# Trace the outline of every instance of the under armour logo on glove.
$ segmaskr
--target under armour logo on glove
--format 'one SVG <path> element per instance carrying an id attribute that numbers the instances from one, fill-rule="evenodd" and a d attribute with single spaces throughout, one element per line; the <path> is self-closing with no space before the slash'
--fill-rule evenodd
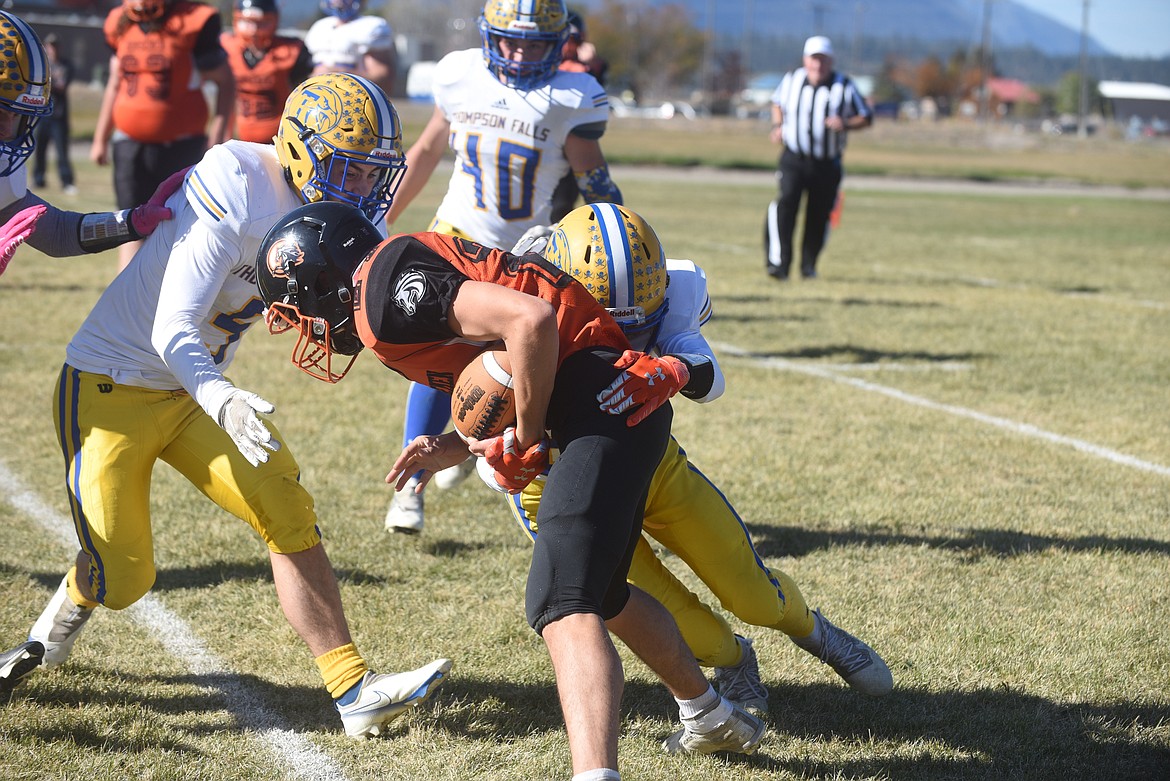
<path id="1" fill-rule="evenodd" d="M 515 428 L 509 427 L 500 435 L 486 441 L 488 445 L 483 457 L 494 473 L 495 481 L 508 493 L 519 493 L 548 467 L 548 441 L 543 438 L 525 450 L 520 451 L 515 436 Z"/>
<path id="2" fill-rule="evenodd" d="M 644 420 L 658 408 L 685 387 L 690 378 L 689 370 L 683 362 L 671 356 L 656 357 L 628 349 L 613 366 L 624 371 L 607 387 L 596 396 L 601 410 L 615 415 L 637 408 L 627 421 L 627 426 L 633 427 Z"/>

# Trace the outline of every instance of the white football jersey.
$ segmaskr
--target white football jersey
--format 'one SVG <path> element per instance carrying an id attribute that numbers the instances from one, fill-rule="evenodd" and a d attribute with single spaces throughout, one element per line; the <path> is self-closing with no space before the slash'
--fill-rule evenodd
<path id="1" fill-rule="evenodd" d="M 183 187 L 167 201 L 175 217 L 158 225 L 129 264 L 106 289 L 67 348 L 67 362 L 76 369 L 109 376 L 117 383 L 162 390 L 187 390 L 213 418 L 234 387 L 223 377 L 243 334 L 265 311 L 256 283 L 255 258 L 266 232 L 287 212 L 301 205 L 301 200 L 286 181 L 274 147 L 234 140 L 212 147 L 187 177 Z"/>
<path id="2" fill-rule="evenodd" d="M 437 218 L 458 228 L 476 241 L 491 247 L 510 248 L 529 227 L 550 222 L 551 198 L 557 183 L 570 169 L 563 150 L 569 132 L 579 125 L 606 122 L 609 112 L 607 95 L 592 75 L 560 71 L 544 86 L 527 92 L 507 87 L 486 66 L 480 48 L 449 53 L 439 61 L 434 71 L 433 90 L 435 103 L 451 124 L 449 142 L 457 158 L 445 197 L 437 210 Z"/>
<path id="3" fill-rule="evenodd" d="M 713 311 L 704 270 L 692 261 L 668 258 L 666 262 L 668 277 L 668 284 L 666 292 L 667 312 L 657 336 L 654 351 L 659 354 L 694 354 L 707 356 L 711 360 L 714 371 L 714 380 L 708 395 L 695 400 L 702 403 L 712 401 L 724 394 L 725 380 L 712 348 L 700 331 L 701 327 L 709 321 Z"/>
<path id="4" fill-rule="evenodd" d="M 27 192 L 27 172 L 24 164 L 7 176 L 0 178 L 0 210 L 22 199 Z"/>
<path id="5" fill-rule="evenodd" d="M 375 16 L 360 16 L 346 23 L 334 16 L 327 16 L 312 24 L 305 37 L 305 45 L 312 57 L 314 65 L 320 65 L 351 70 L 356 68 L 364 55 L 372 50 L 394 49 L 393 29 L 385 19 Z"/>

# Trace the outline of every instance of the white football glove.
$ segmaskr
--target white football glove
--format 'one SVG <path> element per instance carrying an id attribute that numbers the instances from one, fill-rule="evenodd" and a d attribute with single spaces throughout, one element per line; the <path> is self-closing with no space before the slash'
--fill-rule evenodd
<path id="1" fill-rule="evenodd" d="M 481 457 L 476 457 L 476 467 L 477 475 L 486 486 L 499 493 L 507 494 L 508 490 L 497 481 L 495 477 L 495 471 L 487 462 L 485 458 Z"/>
<path id="2" fill-rule="evenodd" d="M 220 410 L 218 423 L 229 435 L 243 456 L 254 466 L 268 461 L 269 456 L 265 449 L 276 453 L 280 448 L 280 442 L 274 438 L 256 413 L 269 414 L 274 412 L 275 406 L 253 393 L 241 390 L 235 390 Z"/>
<path id="3" fill-rule="evenodd" d="M 532 253 L 543 254 L 549 240 L 557 225 L 536 225 L 526 231 L 511 249 L 510 254 L 515 255 L 522 255 Z"/>

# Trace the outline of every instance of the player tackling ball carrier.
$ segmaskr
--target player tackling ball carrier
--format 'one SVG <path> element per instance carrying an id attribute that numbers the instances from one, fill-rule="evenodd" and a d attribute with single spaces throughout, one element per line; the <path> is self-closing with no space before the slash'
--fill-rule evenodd
<path id="1" fill-rule="evenodd" d="M 229 140 L 210 149 L 167 203 L 176 216 L 153 233 L 104 293 L 67 348 L 53 406 L 79 549 L 75 562 L 29 632 L 28 641 L 0 657 L 0 693 L 7 693 L 38 666 L 53 667 L 65 662 L 87 622 L 98 606 L 121 611 L 143 598 L 155 582 L 150 506 L 151 473 L 158 460 L 169 464 L 222 509 L 248 523 L 267 547 L 276 592 L 285 616 L 310 651 L 348 736 L 359 738 L 380 734 L 391 721 L 430 696 L 446 677 L 452 662 L 440 658 L 417 670 L 395 674 L 374 674 L 350 636 L 336 579 L 323 545 L 312 497 L 299 480 L 300 468 L 273 422 L 260 418 L 275 408 L 255 393 L 236 387 L 225 375 L 244 332 L 265 312 L 256 283 L 255 256 L 269 228 L 295 207 L 306 202 L 342 201 L 361 218 L 371 241 L 383 238 L 378 223 L 389 206 L 404 165 L 399 118 L 388 97 L 371 81 L 347 74 L 327 74 L 309 79 L 289 94 L 274 145 Z"/>
<path id="2" fill-rule="evenodd" d="M 321 380 L 340 381 L 350 364 L 333 366 L 334 353 L 355 357 L 364 346 L 401 375 L 449 394 L 462 369 L 486 347 L 503 345 L 510 358 L 517 408 L 516 425 L 493 439 L 464 441 L 453 432 L 426 440 L 428 453 L 412 442 L 395 463 L 386 479 L 403 486 L 425 457 L 451 466 L 473 454 L 486 458 L 500 487 L 519 492 L 548 466 L 546 427 L 562 450 L 547 477 L 526 591 L 527 620 L 545 642 L 553 663 L 576 779 L 616 779 L 623 671 L 608 627 L 667 684 L 697 742 L 709 741 L 724 751 L 752 753 L 766 732 L 763 723 L 718 695 L 707 682 L 666 608 L 626 581 L 651 480 L 668 442 L 672 415 L 668 399 L 688 382 L 683 362 L 633 352 L 621 328 L 583 286 L 536 254 L 519 257 L 466 240 L 435 233 L 408 234 L 374 242 L 361 213 L 337 204 L 311 204 L 291 213 L 271 231 L 257 259 L 258 282 L 268 308 L 270 328 L 297 332 L 292 362 Z M 599 396 L 617 403 L 635 401 L 619 415 L 602 408 Z"/>

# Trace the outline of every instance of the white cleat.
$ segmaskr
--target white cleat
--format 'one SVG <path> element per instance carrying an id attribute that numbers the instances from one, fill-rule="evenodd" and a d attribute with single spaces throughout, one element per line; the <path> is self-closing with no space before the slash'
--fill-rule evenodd
<path id="1" fill-rule="evenodd" d="M 410 709 L 427 700 L 439 687 L 446 678 L 453 664 L 449 659 L 439 659 L 415 671 L 393 674 L 378 674 L 368 671 L 359 684 L 360 689 L 355 700 L 347 705 L 336 704 L 347 736 L 358 740 L 380 735 L 389 723 Z"/>
<path id="2" fill-rule="evenodd" d="M 729 717 L 715 727 L 705 732 L 699 731 L 684 718 L 683 728 L 666 739 L 662 744 L 665 751 L 670 754 L 682 754 L 686 753 L 707 754 L 718 752 L 728 752 L 750 755 L 756 751 L 766 732 L 766 727 L 761 720 L 732 704 L 732 711 Z"/>
<path id="3" fill-rule="evenodd" d="M 768 711 L 768 692 L 761 680 L 756 653 L 753 648 L 751 639 L 736 635 L 737 639 L 743 650 L 742 658 L 739 664 L 729 667 L 716 668 L 715 673 L 716 687 L 720 695 L 732 703 L 758 717 L 764 717 Z"/>
<path id="4" fill-rule="evenodd" d="M 0 654 L 0 704 L 7 702 L 17 685 L 40 665 L 43 657 L 44 651 L 42 644 L 36 641 L 27 641 L 16 647 Z"/>
<path id="5" fill-rule="evenodd" d="M 388 509 L 385 519 L 385 527 L 387 531 L 396 533 L 417 534 L 423 530 L 424 524 L 424 506 L 423 495 L 414 492 L 418 484 L 418 479 L 412 478 L 401 491 L 396 492 Z"/>
<path id="6" fill-rule="evenodd" d="M 852 688 L 871 696 L 884 696 L 894 688 L 892 674 L 884 660 L 868 645 L 843 629 L 838 628 L 821 615 L 818 609 L 812 612 L 818 628 L 809 638 L 792 638 L 796 644 L 833 668 Z M 810 642 L 810 638 L 819 635 L 820 643 L 815 646 Z"/>
<path id="7" fill-rule="evenodd" d="M 42 644 L 44 648 L 43 667 L 52 668 L 63 663 L 68 658 L 79 633 L 94 612 L 94 608 L 83 608 L 75 605 L 68 595 L 65 577 L 45 609 L 35 623 L 30 631 L 28 639 Z"/>

